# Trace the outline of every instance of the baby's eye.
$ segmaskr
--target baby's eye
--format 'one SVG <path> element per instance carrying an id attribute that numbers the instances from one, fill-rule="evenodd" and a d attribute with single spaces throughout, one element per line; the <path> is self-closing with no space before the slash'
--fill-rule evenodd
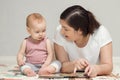
<path id="1" fill-rule="evenodd" d="M 46 30 L 43 30 L 44 33 Z"/>

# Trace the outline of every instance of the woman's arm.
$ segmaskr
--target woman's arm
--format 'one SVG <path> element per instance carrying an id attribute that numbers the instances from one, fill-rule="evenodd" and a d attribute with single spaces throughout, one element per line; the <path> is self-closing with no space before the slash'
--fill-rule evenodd
<path id="1" fill-rule="evenodd" d="M 86 74 L 88 74 L 88 76 L 95 77 L 93 76 L 99 75 L 110 74 L 111 73 L 113 68 L 112 57 L 112 42 L 109 43 L 101 48 L 100 51 L 100 64 L 98 65 L 88 66 L 85 71 Z"/>
<path id="2" fill-rule="evenodd" d="M 59 44 L 54 43 L 54 47 L 56 55 L 56 59 L 58 59 L 62 64 L 61 72 L 73 72 L 74 70 L 74 62 L 70 62 L 68 55 L 62 46 L 58 45 Z"/>
<path id="3" fill-rule="evenodd" d="M 112 69 L 113 69 L 112 56 L 112 42 L 109 43 L 101 48 L 100 51 L 100 66 L 98 68 L 98 75 L 104 74 L 108 74 L 111 73 Z"/>

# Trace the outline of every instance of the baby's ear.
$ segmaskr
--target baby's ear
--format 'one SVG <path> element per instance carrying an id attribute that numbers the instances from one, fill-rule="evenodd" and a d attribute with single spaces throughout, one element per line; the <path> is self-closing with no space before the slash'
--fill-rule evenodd
<path id="1" fill-rule="evenodd" d="M 28 27 L 26 27 L 28 33 L 30 33 L 30 28 Z"/>

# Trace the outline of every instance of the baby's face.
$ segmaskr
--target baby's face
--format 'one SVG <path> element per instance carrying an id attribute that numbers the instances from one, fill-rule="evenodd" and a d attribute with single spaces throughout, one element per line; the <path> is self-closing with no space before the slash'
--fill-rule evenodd
<path id="1" fill-rule="evenodd" d="M 33 39 L 38 40 L 42 40 L 46 35 L 46 24 L 45 20 L 41 20 L 43 21 L 33 21 L 33 22 L 29 28 L 28 31 Z"/>

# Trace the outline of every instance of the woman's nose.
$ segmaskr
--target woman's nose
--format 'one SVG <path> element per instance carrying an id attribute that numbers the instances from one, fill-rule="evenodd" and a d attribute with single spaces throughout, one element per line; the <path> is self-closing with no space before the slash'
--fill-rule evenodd
<path id="1" fill-rule="evenodd" d="M 64 29 L 61 29 L 61 34 L 63 34 L 64 36 L 65 31 L 64 33 Z"/>

